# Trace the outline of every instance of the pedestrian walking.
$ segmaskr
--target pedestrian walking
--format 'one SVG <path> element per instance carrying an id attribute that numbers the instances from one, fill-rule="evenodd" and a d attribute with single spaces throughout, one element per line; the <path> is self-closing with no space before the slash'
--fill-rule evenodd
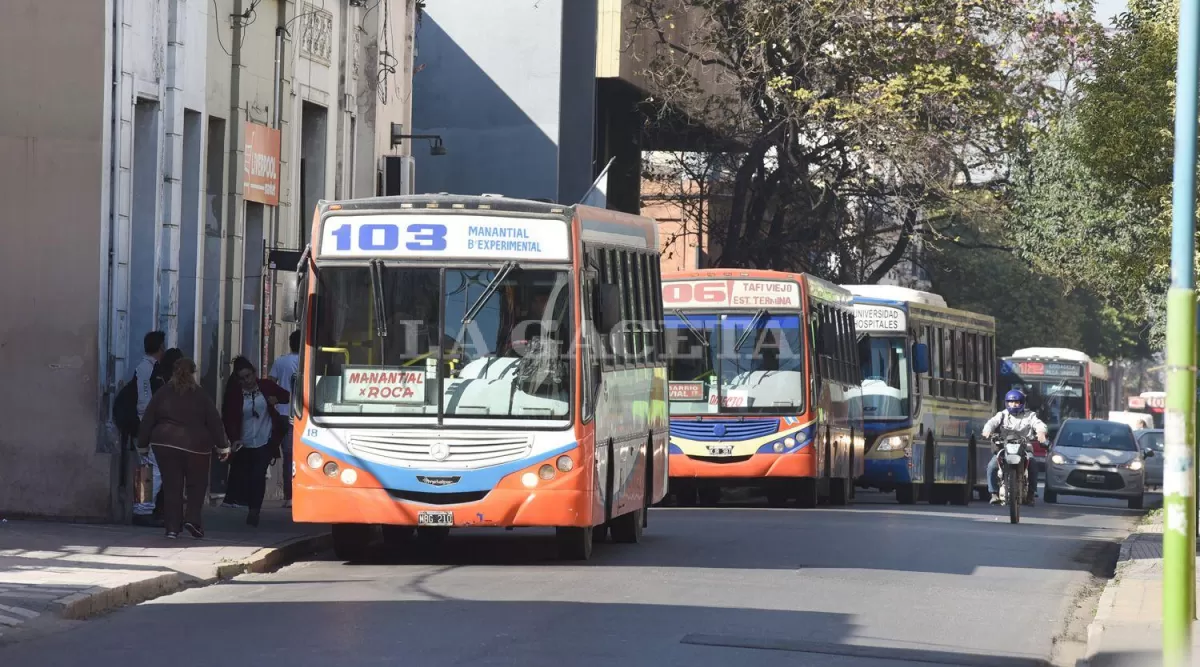
<path id="1" fill-rule="evenodd" d="M 301 338 L 301 331 L 293 331 L 289 338 L 290 353 L 277 357 L 267 377 L 287 391 L 289 395 L 293 393 L 293 383 L 299 371 L 299 353 Z M 292 496 L 292 423 L 290 411 L 290 403 L 285 402 L 278 405 L 276 409 L 287 422 L 287 427 L 282 439 L 283 476 L 284 507 L 290 507 Z"/>
<path id="2" fill-rule="evenodd" d="M 227 443 L 222 421 L 214 403 L 200 388 L 195 378 L 196 365 L 191 359 L 180 357 L 173 365 L 172 376 L 151 399 L 140 426 L 138 442 L 140 452 L 152 451 L 161 471 L 163 492 L 162 501 L 166 536 L 174 540 L 183 529 L 198 539 L 203 537 L 202 512 L 208 485 L 211 453 L 215 451 L 222 460 L 228 459 L 231 449 Z"/>
<path id="3" fill-rule="evenodd" d="M 135 369 L 135 375 L 132 381 L 136 382 L 137 402 L 137 415 L 139 422 L 143 419 L 153 394 L 152 381 L 155 367 L 164 356 L 166 351 L 166 334 L 161 331 L 151 331 L 144 336 L 144 356 Z M 161 526 L 161 510 L 156 512 L 156 499 L 160 492 L 162 483 L 161 474 L 153 450 L 140 459 L 140 472 L 142 477 L 149 475 L 151 479 L 151 490 L 148 498 L 143 498 L 134 505 L 134 522 L 140 525 Z M 143 488 L 143 484 L 137 484 L 138 489 Z"/>
<path id="4" fill-rule="evenodd" d="M 266 478 L 269 467 L 280 457 L 280 445 L 288 425 L 276 409 L 290 400 L 290 394 L 276 383 L 266 378 L 259 378 L 253 364 L 243 356 L 234 359 L 232 374 L 227 381 L 222 416 L 227 437 L 233 444 L 233 450 L 230 474 L 231 483 L 242 486 L 230 490 L 244 497 L 249 509 L 246 523 L 257 527 L 266 488 Z"/>

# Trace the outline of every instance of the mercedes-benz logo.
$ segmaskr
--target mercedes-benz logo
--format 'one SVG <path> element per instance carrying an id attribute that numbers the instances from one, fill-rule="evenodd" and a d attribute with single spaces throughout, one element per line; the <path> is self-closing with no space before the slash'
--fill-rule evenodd
<path id="1" fill-rule="evenodd" d="M 437 461 L 443 461 L 447 459 L 449 455 L 449 448 L 447 444 L 442 442 L 434 443 L 430 448 L 430 456 Z"/>

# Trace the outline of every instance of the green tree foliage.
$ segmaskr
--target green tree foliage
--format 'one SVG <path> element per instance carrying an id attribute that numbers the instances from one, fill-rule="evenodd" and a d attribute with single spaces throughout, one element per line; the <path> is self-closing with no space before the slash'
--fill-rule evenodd
<path id="1" fill-rule="evenodd" d="M 1034 147 L 1028 161 L 1018 170 L 1015 192 L 1015 222 L 1009 234 L 1025 258 L 1042 271 L 1063 281 L 1069 287 L 1083 285 L 1112 305 L 1135 315 L 1160 312 L 1169 270 L 1169 255 L 1177 2 L 1157 0 L 1133 0 L 1129 12 L 1118 19 L 1116 29 L 1097 43 L 1093 77 L 1081 84 L 1079 100 Z"/>
<path id="2" fill-rule="evenodd" d="M 1144 358 L 1149 356 L 1148 339 L 1141 320 L 1103 303 L 1095 294 L 1084 288 L 1069 288 L 1058 278 L 1040 272 L 1007 249 L 994 243 L 1001 235 L 1000 228 L 978 223 L 968 226 L 962 235 L 942 245 L 926 262 L 934 292 L 941 294 L 951 306 L 991 315 L 997 320 L 997 350 L 1003 355 L 1024 347 L 1039 346 L 1066 347 L 1081 350 L 1098 359 Z"/>
<path id="3" fill-rule="evenodd" d="M 926 233 L 935 244 L 941 222 L 979 207 L 1001 204 L 1013 156 L 1023 154 L 1029 138 L 1060 103 L 1063 77 L 1069 82 L 1094 32 L 1090 0 L 1051 3 L 1040 0 L 631 0 L 635 31 L 648 46 L 642 73 L 653 97 L 648 101 L 662 123 L 669 124 L 683 114 L 710 139 L 696 150 L 723 158 L 728 187 L 724 218 L 708 222 L 717 265 L 806 270 L 845 282 L 876 281 L 909 253 L 914 238 Z"/>

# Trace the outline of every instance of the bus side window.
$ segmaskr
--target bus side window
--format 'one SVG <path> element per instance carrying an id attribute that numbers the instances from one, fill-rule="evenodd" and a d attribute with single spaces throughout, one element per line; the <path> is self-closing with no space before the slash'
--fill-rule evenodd
<path id="1" fill-rule="evenodd" d="M 653 279 L 653 289 L 651 298 L 655 308 L 655 319 L 657 330 L 656 343 L 656 363 L 662 363 L 666 354 L 666 345 L 663 302 L 660 296 L 662 292 L 661 275 L 661 267 L 657 256 L 651 255 L 650 267 Z"/>

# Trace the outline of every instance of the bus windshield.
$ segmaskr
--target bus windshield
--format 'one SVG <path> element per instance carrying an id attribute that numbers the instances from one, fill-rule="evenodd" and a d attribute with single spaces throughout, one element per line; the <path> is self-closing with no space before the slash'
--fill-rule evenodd
<path id="1" fill-rule="evenodd" d="M 902 419 L 910 416 L 910 385 L 909 362 L 907 358 L 907 339 L 902 336 L 880 336 L 864 335 L 859 338 L 859 354 L 862 373 L 862 410 L 864 419 Z"/>
<path id="2" fill-rule="evenodd" d="M 1086 399 L 1083 382 L 1078 380 L 1039 380 L 1009 375 L 1002 378 L 998 393 L 1002 396 L 1010 390 L 1018 389 L 1024 392 L 1027 398 L 1027 408 L 1036 411 L 1040 419 L 1052 430 L 1056 431 L 1058 426 L 1068 418 L 1086 418 Z"/>
<path id="3" fill-rule="evenodd" d="M 323 267 L 317 274 L 318 305 L 315 315 L 315 383 L 313 409 L 315 415 L 373 414 L 470 418 L 565 418 L 570 413 L 570 305 L 569 274 L 563 270 L 525 269 L 515 265 L 496 268 L 383 267 L 379 266 Z"/>
<path id="4" fill-rule="evenodd" d="M 665 318 L 667 340 L 671 411 L 673 415 L 734 414 L 794 414 L 804 411 L 805 391 L 805 361 L 800 315 L 770 313 L 717 315 L 669 311 Z"/>

